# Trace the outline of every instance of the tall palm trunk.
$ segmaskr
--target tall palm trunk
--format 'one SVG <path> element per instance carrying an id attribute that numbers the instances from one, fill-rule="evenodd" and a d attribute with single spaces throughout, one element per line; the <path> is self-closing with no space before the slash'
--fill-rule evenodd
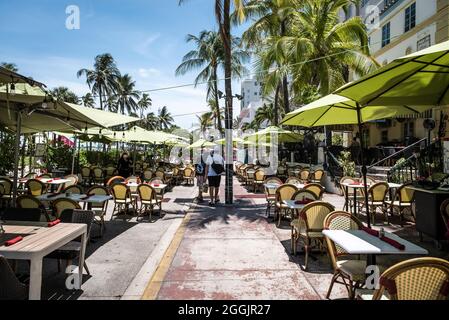
<path id="1" fill-rule="evenodd" d="M 282 83 L 283 81 L 282 87 L 283 85 L 284 104 L 284 109 L 286 114 L 290 112 L 289 96 L 288 83 L 288 79 L 286 74 L 283 78 Z M 281 24 L 281 35 L 283 38 L 286 34 L 286 22 L 284 19 Z"/>
<path id="2" fill-rule="evenodd" d="M 279 83 L 276 89 L 275 95 L 274 108 L 274 121 L 273 125 L 276 126 L 278 126 L 279 122 L 279 116 L 280 112 L 279 111 L 279 98 L 281 87 L 281 83 Z"/>
<path id="3" fill-rule="evenodd" d="M 220 32 L 224 46 L 225 54 L 225 86 L 226 98 L 225 117 L 226 139 L 226 183 L 226 204 L 233 204 L 233 165 L 232 132 L 233 108 L 232 85 L 232 60 L 231 37 L 230 12 L 231 6 L 230 0 L 223 0 L 223 15 L 220 24 Z"/>
<path id="4" fill-rule="evenodd" d="M 102 91 L 102 87 L 103 86 L 99 85 L 99 94 L 100 98 L 99 96 L 100 100 L 100 109 L 103 110 L 103 100 Z"/>
<path id="5" fill-rule="evenodd" d="M 218 68 L 216 65 L 214 68 L 214 75 L 213 73 L 214 80 L 213 84 L 214 96 L 216 107 L 216 111 L 215 109 L 216 115 L 215 119 L 216 117 L 217 128 L 220 133 L 222 139 L 224 131 L 223 133 L 222 121 L 221 117 L 219 100 L 218 89 L 218 74 L 217 70 Z"/>

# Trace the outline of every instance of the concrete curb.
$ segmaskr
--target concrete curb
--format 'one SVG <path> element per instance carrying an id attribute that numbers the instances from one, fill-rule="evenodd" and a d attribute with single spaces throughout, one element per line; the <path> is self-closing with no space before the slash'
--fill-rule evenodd
<path id="1" fill-rule="evenodd" d="M 152 278 L 162 260 L 174 237 L 178 230 L 181 226 L 187 215 L 190 210 L 196 207 L 196 203 L 186 204 L 182 209 L 182 211 L 185 215 L 184 217 L 174 220 L 162 237 L 157 245 L 140 270 L 126 290 L 120 300 L 140 300 L 144 294 L 149 282 Z"/>

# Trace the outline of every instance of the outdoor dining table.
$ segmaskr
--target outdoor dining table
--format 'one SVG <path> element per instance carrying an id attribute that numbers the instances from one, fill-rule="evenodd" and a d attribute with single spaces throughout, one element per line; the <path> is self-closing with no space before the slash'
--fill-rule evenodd
<path id="1" fill-rule="evenodd" d="M 154 188 L 157 191 L 162 191 L 166 189 L 167 187 L 167 185 L 165 184 L 150 184 L 150 186 Z M 132 188 L 136 188 L 140 185 L 139 184 L 131 182 L 127 184 L 128 187 Z"/>
<path id="2" fill-rule="evenodd" d="M 266 184 L 263 185 L 268 189 L 273 190 L 277 190 L 281 185 L 282 187 L 282 184 L 270 183 Z M 305 188 L 305 185 L 303 184 L 292 184 L 295 185 L 299 190 L 300 188 L 300 190 Z"/>
<path id="3" fill-rule="evenodd" d="M 46 194 L 36 197 L 39 201 L 49 202 L 54 201 L 60 199 L 68 199 L 72 200 L 76 202 L 91 203 L 102 203 L 113 199 L 113 197 L 108 195 L 95 195 L 89 196 L 86 194 L 72 194 L 68 195 L 65 193 L 60 193 L 62 194 L 54 195 L 50 194 Z"/>
<path id="4" fill-rule="evenodd" d="M 365 186 L 364 184 L 352 183 L 342 183 L 341 185 L 345 187 L 345 197 L 346 197 L 345 201 L 346 205 L 344 209 L 348 211 L 349 201 L 349 188 L 355 189 L 354 190 L 353 194 L 354 200 L 354 204 L 353 213 L 355 217 L 357 214 L 357 190 L 364 190 Z M 393 183 L 388 183 L 390 200 L 392 200 L 393 197 L 392 190 L 400 188 L 403 185 L 399 184 Z M 367 187 L 368 189 L 372 186 L 368 183 Z"/>
<path id="5" fill-rule="evenodd" d="M 305 204 L 300 204 L 296 203 L 296 200 L 284 200 L 283 202 L 289 209 L 294 210 L 301 210 L 307 205 Z"/>
<path id="6" fill-rule="evenodd" d="M 83 273 L 83 267 L 84 263 L 87 238 L 87 225 L 83 224 L 69 224 L 61 223 L 49 228 L 45 224 L 23 225 L 10 221 L 3 224 L 5 232 L 0 238 L 0 254 L 7 259 L 14 260 L 26 260 L 30 261 L 30 273 L 29 300 L 41 300 L 42 268 L 44 257 L 73 241 L 81 236 L 81 248 L 79 256 L 79 262 L 78 273 L 79 281 L 75 281 L 74 288 L 80 290 L 81 288 Z M 18 236 L 23 236 L 22 240 L 13 245 L 9 246 L 4 245 L 5 241 L 10 240 Z"/>
<path id="7" fill-rule="evenodd" d="M 381 255 L 428 255 L 428 251 L 394 234 L 385 232 L 385 236 L 405 246 L 405 250 L 400 250 L 386 242 L 362 230 L 323 230 L 323 234 L 331 240 L 337 245 L 344 249 L 348 254 L 357 255 L 367 255 L 367 265 L 376 265 L 376 256 Z"/>

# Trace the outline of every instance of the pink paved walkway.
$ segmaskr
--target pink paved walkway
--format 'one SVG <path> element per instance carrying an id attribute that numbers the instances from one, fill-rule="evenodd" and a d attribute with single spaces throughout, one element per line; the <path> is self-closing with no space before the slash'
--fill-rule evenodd
<path id="1" fill-rule="evenodd" d="M 243 195 L 244 199 L 236 200 L 235 208 L 198 206 L 190 215 L 190 221 L 178 250 L 159 291 L 158 299 L 188 299 L 192 300 L 203 299 L 254 299 L 258 300 L 279 299 L 309 300 L 322 299 L 327 289 L 331 275 L 328 260 L 324 260 L 324 274 L 322 270 L 318 274 L 308 274 L 301 270 L 297 257 L 290 257 L 275 231 L 276 227 L 265 217 L 265 207 L 259 199 L 246 199 L 247 191 L 239 185 L 235 185 L 234 195 Z M 335 293 L 341 292 L 337 286 Z"/>

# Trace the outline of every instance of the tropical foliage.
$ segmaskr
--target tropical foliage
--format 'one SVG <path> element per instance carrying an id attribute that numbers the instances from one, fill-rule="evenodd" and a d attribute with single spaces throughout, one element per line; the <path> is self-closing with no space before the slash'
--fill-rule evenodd
<path id="1" fill-rule="evenodd" d="M 66 87 L 58 87 L 51 90 L 51 94 L 58 100 L 74 104 L 79 104 L 81 103 L 81 99 L 73 92 L 68 88 Z"/>

